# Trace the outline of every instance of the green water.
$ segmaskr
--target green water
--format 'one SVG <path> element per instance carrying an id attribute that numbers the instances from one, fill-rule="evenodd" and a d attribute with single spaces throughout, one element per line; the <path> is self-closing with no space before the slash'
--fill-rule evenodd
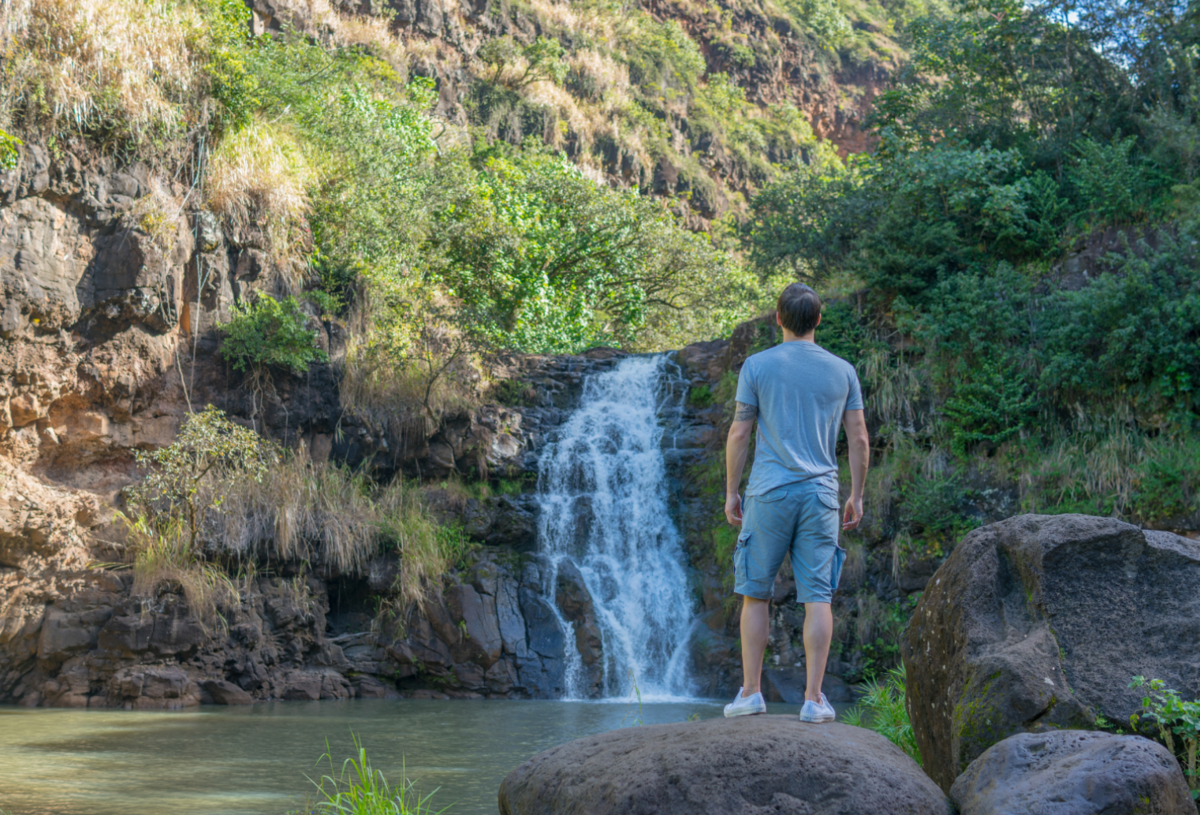
<path id="1" fill-rule="evenodd" d="M 639 715 L 637 704 L 534 701 L 477 701 L 357 700 L 267 703 L 244 708 L 205 708 L 193 713 L 164 713 L 0 708 L 0 809 L 8 815 L 242 815 L 300 810 L 310 786 L 304 774 L 317 778 L 321 771 L 315 764 L 328 742 L 337 761 L 351 754 L 351 732 L 360 737 L 375 765 L 391 782 L 401 779 L 403 765 L 423 792 L 440 788 L 433 800 L 439 806 L 453 804 L 450 815 L 495 815 L 499 783 L 511 769 L 538 752 L 571 739 L 624 726 L 635 726 Z M 643 705 L 640 716 L 645 724 L 685 721 L 693 715 L 706 718 L 722 715 L 715 701 Z M 799 712 L 793 706 L 771 705 L 771 713 Z"/>

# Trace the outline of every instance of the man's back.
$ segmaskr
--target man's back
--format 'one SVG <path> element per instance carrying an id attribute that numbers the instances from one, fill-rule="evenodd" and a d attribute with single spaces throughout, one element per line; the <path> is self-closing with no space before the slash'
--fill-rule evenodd
<path id="1" fill-rule="evenodd" d="M 755 456 L 746 496 L 756 496 L 788 484 L 815 479 L 836 491 L 838 469 L 835 446 L 845 410 L 863 410 L 861 389 L 853 366 L 812 342 L 791 340 L 747 358 L 740 373 L 736 401 L 757 407 L 758 428 Z"/>

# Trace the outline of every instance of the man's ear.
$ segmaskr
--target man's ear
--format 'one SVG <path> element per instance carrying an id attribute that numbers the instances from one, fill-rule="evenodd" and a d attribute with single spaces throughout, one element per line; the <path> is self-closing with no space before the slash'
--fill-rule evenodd
<path id="1" fill-rule="evenodd" d="M 780 315 L 777 310 L 775 313 L 775 319 L 778 326 L 782 328 L 783 326 L 782 321 Z"/>
<path id="2" fill-rule="evenodd" d="M 814 326 L 814 329 L 820 326 L 822 317 L 823 315 L 819 313 L 817 322 Z"/>

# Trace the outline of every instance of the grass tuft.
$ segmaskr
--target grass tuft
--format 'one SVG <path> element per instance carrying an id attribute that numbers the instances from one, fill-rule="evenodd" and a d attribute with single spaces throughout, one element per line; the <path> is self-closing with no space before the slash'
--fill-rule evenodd
<path id="1" fill-rule="evenodd" d="M 317 790 L 317 800 L 310 810 L 315 813 L 335 813 L 339 815 L 433 815 L 447 809 L 434 810 L 430 802 L 437 789 L 423 796 L 418 793 L 415 782 L 405 777 L 400 784 L 394 787 L 388 783 L 382 772 L 374 768 L 359 738 L 353 736 L 355 755 L 344 760 L 339 772 L 327 742 L 327 751 L 317 763 L 329 762 L 329 772 L 313 783 Z"/>
<path id="2" fill-rule="evenodd" d="M 842 720 L 845 724 L 870 729 L 882 735 L 899 747 L 919 764 L 923 763 L 915 738 L 905 701 L 906 687 L 905 668 L 901 666 L 889 671 L 883 683 L 871 680 L 867 684 L 868 691 L 861 699 L 859 705 L 843 715 Z"/>
<path id="3" fill-rule="evenodd" d="M 206 190 L 208 208 L 225 218 L 235 229 L 242 230 L 265 224 L 265 238 L 272 255 L 279 262 L 292 254 L 300 238 L 309 208 L 308 187 L 316 179 L 297 142 L 285 128 L 260 119 L 254 119 L 241 129 L 226 136 L 212 156 Z"/>

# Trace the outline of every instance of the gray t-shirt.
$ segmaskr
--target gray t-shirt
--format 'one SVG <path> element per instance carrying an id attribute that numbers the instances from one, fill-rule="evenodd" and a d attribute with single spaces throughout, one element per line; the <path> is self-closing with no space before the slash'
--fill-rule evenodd
<path id="1" fill-rule="evenodd" d="M 836 491 L 838 486 L 837 439 L 845 411 L 864 409 L 860 384 L 853 365 L 811 342 L 790 341 L 750 356 L 740 370 L 736 398 L 738 402 L 758 407 L 756 449 L 746 496 L 761 495 L 782 486 L 815 479 Z"/>

